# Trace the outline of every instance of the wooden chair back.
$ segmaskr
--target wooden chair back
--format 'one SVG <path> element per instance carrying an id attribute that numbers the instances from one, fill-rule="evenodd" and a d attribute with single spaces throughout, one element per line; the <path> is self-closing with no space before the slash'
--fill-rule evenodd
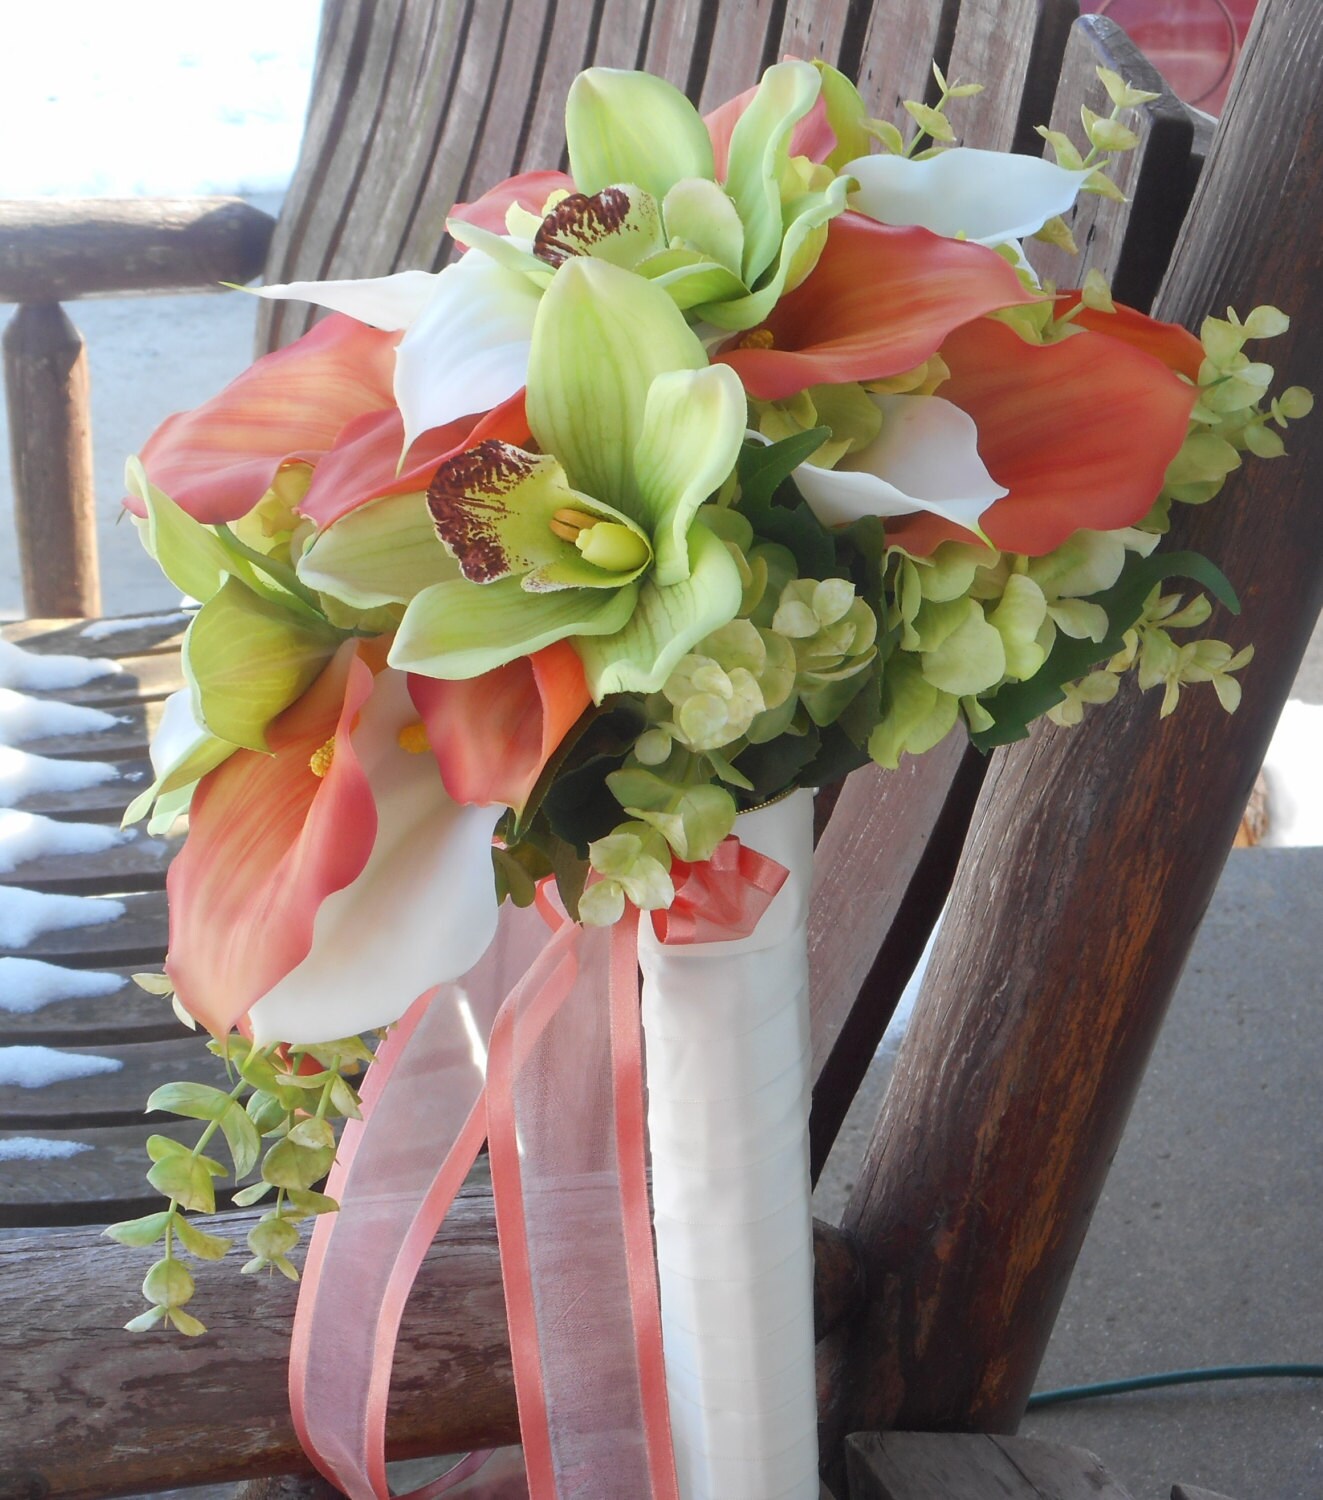
<path id="1" fill-rule="evenodd" d="M 1292 460 L 1260 467 L 1236 505 L 1183 517 L 1181 538 L 1227 560 L 1260 652 L 1235 719 L 1196 697 L 1159 732 L 1150 700 L 1128 701 L 1069 734 L 1049 730 L 982 763 L 953 741 L 895 774 L 861 770 L 842 789 L 820 843 L 822 900 L 812 930 L 820 1041 L 814 1108 L 815 1160 L 823 1159 L 917 954 L 950 891 L 950 912 L 841 1236 L 819 1235 L 825 1452 L 848 1430 L 885 1424 L 1001 1431 L 1014 1428 L 1155 1032 L 1323 596 L 1323 536 L 1304 478 L 1323 457 L 1323 438 L 1305 425 Z M 568 77 L 590 60 L 659 67 L 708 106 L 740 87 L 781 50 L 819 51 L 858 75 L 883 114 L 898 97 L 921 97 L 931 48 L 955 75 L 977 75 L 993 22 L 1029 56 L 1066 61 L 1063 102 L 1092 48 L 1123 73 L 1139 66 L 1107 22 L 1090 17 L 1066 40 L 1053 6 L 850 4 L 824 19 L 810 3 L 664 6 L 597 0 L 586 23 L 547 3 L 500 7 L 328 0 L 307 151 L 274 248 L 273 276 L 366 274 L 442 260 L 439 230 L 449 201 L 519 167 L 557 159 L 559 107 Z M 188 1347 L 164 1338 L 127 1344 L 118 1327 L 137 1310 L 135 1257 L 77 1228 L 0 1241 L 0 1345 L 25 1376 L 0 1392 L 0 1428 L 22 1445 L 0 1477 L 0 1500 L 32 1493 L 90 1496 L 304 1469 L 283 1404 L 283 1359 L 293 1288 L 213 1276 L 206 1340 Z M 1320 218 L 1320 121 L 1310 90 L 1323 62 L 1323 19 L 1307 0 L 1267 0 L 1157 308 L 1172 319 L 1272 298 L 1302 314 L 1274 354 L 1299 382 L 1318 384 L 1323 331 L 1299 250 Z M 34 1090 L 0 1088 L 0 1142 L 34 1134 L 77 1148 L 27 1175 L 6 1171 L 0 1213 L 10 1225 L 98 1224 L 151 1206 L 141 1189 L 141 1090 L 167 1078 L 207 1076 L 206 1054 L 127 980 L 111 994 L 2 1017 L 1 1040 L 109 1059 L 95 1075 Z M 401 1456 L 512 1440 L 516 1429 L 489 1195 L 467 1192 L 425 1266 L 403 1336 L 390 1429 Z M 130 722 L 40 747 L 62 761 L 102 759 L 122 780 L 34 794 L 24 806 L 69 818 L 116 818 L 162 694 L 178 683 L 178 618 L 106 638 L 39 620 L 7 632 L 38 650 L 115 655 L 126 670 L 60 696 L 107 707 Z M 105 900 L 105 921 L 41 939 L 14 954 L 123 975 L 161 960 L 168 841 L 137 841 L 90 860 L 16 869 L 6 882 Z M 1130 231 L 1100 214 L 1086 254 L 1115 273 L 1189 185 L 1198 143 L 1192 127 L 1185 159 L 1169 144 L 1185 116 L 1167 99 L 1146 111 Z M 975 99 L 978 140 L 1018 141 L 1049 64 L 1030 62 L 1021 87 Z M 1304 129 L 1293 154 L 1265 146 L 1264 113 Z M 277 343 L 298 331 L 283 320 L 264 335 Z"/>

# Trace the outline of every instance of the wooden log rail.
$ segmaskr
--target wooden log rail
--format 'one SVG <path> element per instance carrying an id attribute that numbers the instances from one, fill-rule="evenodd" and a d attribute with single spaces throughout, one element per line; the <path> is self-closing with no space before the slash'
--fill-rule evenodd
<path id="1" fill-rule="evenodd" d="M 295 1437 L 286 1394 L 289 1329 L 298 1290 L 281 1276 L 241 1278 L 218 1266 L 200 1282 L 198 1305 L 210 1330 L 195 1341 L 148 1334 L 128 1350 L 122 1324 L 142 1308 L 137 1286 L 147 1258 L 86 1229 L 0 1240 L 0 1305 L 23 1311 L 0 1325 L 0 1363 L 20 1377 L 0 1383 L 0 1500 L 56 1495 L 72 1500 L 165 1489 L 185 1474 L 192 1485 L 312 1470 Z M 388 1423 L 389 1456 L 418 1457 L 519 1440 L 491 1191 L 476 1185 L 463 1189 L 425 1260 L 402 1327 Z M 852 1315 L 863 1299 L 859 1254 L 840 1229 L 815 1224 L 815 1326 L 820 1339 Z M 210 1228 L 241 1240 L 258 1215 L 249 1213 L 205 1221 Z"/>
<path id="2" fill-rule="evenodd" d="M 93 616 L 100 612 L 87 360 L 84 342 L 60 303 L 89 296 L 220 291 L 224 282 L 244 284 L 260 274 L 275 225 L 271 216 L 235 197 L 160 200 L 0 200 L 0 302 L 19 304 L 2 339 L 15 507 L 26 613 L 35 616 Z"/>

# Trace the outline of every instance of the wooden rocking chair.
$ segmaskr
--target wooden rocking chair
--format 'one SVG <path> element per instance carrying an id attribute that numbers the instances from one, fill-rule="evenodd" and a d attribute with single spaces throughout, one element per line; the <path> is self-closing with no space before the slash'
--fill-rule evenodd
<path id="1" fill-rule="evenodd" d="M 1318 422 L 1302 424 L 1290 459 L 1257 468 L 1220 507 L 1181 516 L 1177 538 L 1225 561 L 1246 612 L 1226 633 L 1259 648 L 1234 719 L 1197 693 L 1159 728 L 1156 702 L 1131 693 L 1072 732 L 1049 728 L 983 762 L 955 740 L 897 772 L 857 771 L 838 796 L 819 842 L 821 891 L 813 926 L 814 1003 L 822 1023 L 813 1119 L 815 1168 L 823 1162 L 908 975 L 950 894 L 932 965 L 841 1229 L 819 1228 L 819 1364 L 825 1473 L 842 1496 L 846 1434 L 879 1428 L 1005 1434 L 1015 1430 L 1140 1076 L 1323 598 L 1323 517 L 1310 491 L 1323 451 Z M 710 108 L 784 52 L 826 56 L 852 75 L 881 115 L 925 92 L 929 60 L 990 85 L 962 119 L 979 144 L 1037 150 L 1032 124 L 1091 102 L 1097 60 L 1150 87 L 1147 66 L 1108 22 L 1037 0 L 849 3 L 598 0 L 578 11 L 544 0 L 478 6 L 469 0 L 327 0 L 306 147 L 269 253 L 269 279 L 373 274 L 445 261 L 445 209 L 509 172 L 558 160 L 564 88 L 590 62 L 659 70 Z M 40 1089 L 0 1088 L 0 1141 L 35 1135 L 83 1149 L 36 1164 L 6 1161 L 0 1181 L 0 1223 L 33 1232 L 0 1236 L 0 1341 L 11 1375 L 0 1392 L 0 1499 L 103 1496 L 307 1471 L 285 1410 L 284 1369 L 294 1288 L 217 1274 L 208 1290 L 208 1336 L 130 1340 L 119 1328 L 138 1308 L 139 1259 L 89 1228 L 152 1206 L 142 1182 L 143 1092 L 166 1078 L 208 1076 L 202 1048 L 127 980 L 111 994 L 0 1017 L 0 1041 L 112 1059 L 102 1073 Z M 1273 356 L 1295 382 L 1319 386 L 1323 325 L 1312 264 L 1323 207 L 1323 124 L 1314 90 L 1323 66 L 1323 13 L 1309 0 L 1265 0 L 1215 141 L 1168 93 L 1143 111 L 1141 145 L 1126 165 L 1130 217 L 1099 199 L 1074 224 L 1084 256 L 1061 281 L 1099 265 L 1129 302 L 1176 322 L 1271 300 L 1296 314 Z M 518 1440 L 490 1197 L 476 1187 L 464 1192 L 426 1263 L 402 1332 L 390 1428 L 392 1457 L 439 1453 Z M 108 762 L 113 779 L 30 796 L 21 807 L 69 819 L 117 819 L 163 695 L 178 685 L 179 618 L 91 639 L 80 620 L 29 619 L 4 633 L 33 651 L 98 655 L 108 645 L 124 671 L 59 696 L 118 716 L 112 727 L 23 747 L 69 763 Z M 140 839 L 97 856 L 37 861 L 2 878 L 27 889 L 105 898 L 106 921 L 42 937 L 16 955 L 123 975 L 160 961 L 165 941 L 163 877 L 173 844 Z M 302 308 L 271 304 L 260 337 L 273 346 L 303 331 Z M 867 1442 L 853 1443 L 852 1494 L 884 1495 Z"/>

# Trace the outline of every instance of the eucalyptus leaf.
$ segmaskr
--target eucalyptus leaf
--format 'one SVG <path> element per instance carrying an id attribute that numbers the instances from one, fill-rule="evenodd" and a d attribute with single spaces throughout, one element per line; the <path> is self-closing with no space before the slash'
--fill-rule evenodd
<path id="1" fill-rule="evenodd" d="M 208 1169 L 204 1160 L 186 1153 L 168 1155 L 157 1161 L 147 1174 L 147 1180 L 157 1191 L 174 1200 L 187 1209 L 209 1214 L 215 1212 L 215 1197 L 212 1173 Z"/>
<path id="2" fill-rule="evenodd" d="M 209 1085 L 187 1082 L 175 1082 L 159 1087 L 149 1096 L 145 1107 L 147 1111 L 164 1111 L 195 1119 L 219 1120 L 234 1102 L 229 1095 Z"/>
<path id="3" fill-rule="evenodd" d="M 101 1230 L 104 1236 L 123 1244 L 138 1247 L 144 1247 L 154 1243 L 164 1235 L 167 1227 L 176 1216 L 173 1210 L 166 1209 L 136 1219 L 112 1224 Z"/>
<path id="4" fill-rule="evenodd" d="M 233 1244 L 232 1240 L 209 1234 L 181 1215 L 176 1218 L 175 1233 L 180 1242 L 189 1253 L 203 1260 L 220 1260 Z"/>
<path id="5" fill-rule="evenodd" d="M 256 1164 L 260 1153 L 260 1137 L 255 1125 L 237 1100 L 231 1099 L 218 1119 L 233 1160 L 235 1179 L 240 1179 L 247 1175 Z"/>
<path id="6" fill-rule="evenodd" d="M 1188 551 L 1165 553 L 1158 551 L 1146 558 L 1130 553 L 1118 583 L 1090 601 L 1105 610 L 1110 624 L 1101 642 L 1059 635 L 1043 667 L 1028 681 L 1009 684 L 979 701 L 996 722 L 988 729 L 970 733 L 971 742 L 982 752 L 1027 737 L 1029 724 L 1066 698 L 1063 684 L 1082 678 L 1093 666 L 1120 651 L 1126 631 L 1141 617 L 1146 599 L 1154 587 L 1172 577 L 1185 577 L 1203 586 L 1235 615 L 1241 610 L 1235 593 L 1225 575 L 1204 555 Z"/>

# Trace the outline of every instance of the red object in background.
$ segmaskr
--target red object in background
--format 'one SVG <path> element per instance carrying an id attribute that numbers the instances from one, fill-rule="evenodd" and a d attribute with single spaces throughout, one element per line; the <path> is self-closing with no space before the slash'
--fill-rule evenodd
<path id="1" fill-rule="evenodd" d="M 1258 0 L 1083 0 L 1082 11 L 1104 14 L 1117 23 L 1155 66 L 1182 100 L 1216 116 L 1221 109 Z"/>

